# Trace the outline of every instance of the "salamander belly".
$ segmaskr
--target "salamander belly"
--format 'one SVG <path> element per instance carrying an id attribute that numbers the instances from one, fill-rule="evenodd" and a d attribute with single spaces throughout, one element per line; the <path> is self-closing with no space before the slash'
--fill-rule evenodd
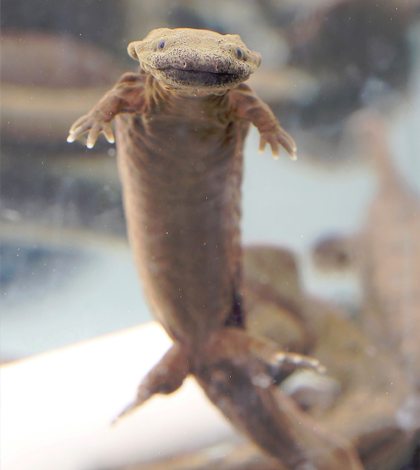
<path id="1" fill-rule="evenodd" d="M 176 133 L 167 131 L 166 136 L 151 136 L 136 118 L 127 117 L 125 122 L 121 119 L 117 130 L 119 169 L 123 186 L 124 201 L 129 237 L 145 292 L 154 313 L 174 339 L 185 342 L 200 341 L 206 338 L 210 331 L 225 323 L 232 310 L 237 293 L 240 275 L 239 213 L 242 155 L 237 149 L 237 142 L 221 146 L 219 137 L 218 152 L 214 151 L 213 139 L 179 139 Z"/>

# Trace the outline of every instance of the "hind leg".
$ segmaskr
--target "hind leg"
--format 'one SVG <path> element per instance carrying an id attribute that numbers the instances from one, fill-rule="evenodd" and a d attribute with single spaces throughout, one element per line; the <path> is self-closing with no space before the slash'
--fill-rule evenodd
<path id="1" fill-rule="evenodd" d="M 261 360 L 266 366 L 266 371 L 276 384 L 280 383 L 284 380 L 297 369 L 311 369 L 322 374 L 326 373 L 326 368 L 315 358 L 300 354 L 291 352 L 287 352 L 280 350 L 277 344 L 266 338 L 262 338 L 251 336 L 249 345 L 250 351 L 254 356 Z"/>
<path id="2" fill-rule="evenodd" d="M 319 370 L 319 362 L 309 357 L 280 352 L 276 344 L 250 335 L 246 331 L 233 328 L 226 328 L 214 332 L 196 357 L 192 372 L 209 398 L 236 428 L 240 430 L 262 449 L 290 468 L 296 470 L 312 469 L 327 470 L 363 470 L 361 464 L 351 443 L 323 430 L 307 415 L 299 409 L 289 398 L 278 391 L 273 375 L 283 374 L 299 367 L 308 367 Z"/>
<path id="3" fill-rule="evenodd" d="M 235 361 L 238 365 L 242 362 L 250 365 L 257 360 L 259 364 L 258 368 L 263 367 L 265 373 L 278 382 L 279 376 L 286 376 L 297 369 L 304 368 L 312 369 L 320 373 L 325 373 L 326 369 L 317 359 L 305 355 L 282 351 L 276 343 L 268 339 L 252 335 L 249 331 L 231 327 L 220 330 L 214 333 L 212 338 L 206 347 L 206 353 L 210 356 L 215 355 L 216 357 L 225 354 L 228 358 L 235 357 Z"/>
<path id="4" fill-rule="evenodd" d="M 136 408 L 140 406 L 152 396 L 157 393 L 162 394 L 169 394 L 177 390 L 182 384 L 185 378 L 189 373 L 189 363 L 184 349 L 180 345 L 175 343 L 163 357 L 144 378 L 138 387 L 136 399 L 131 403 L 114 419 L 114 423 L 131 412 Z"/>

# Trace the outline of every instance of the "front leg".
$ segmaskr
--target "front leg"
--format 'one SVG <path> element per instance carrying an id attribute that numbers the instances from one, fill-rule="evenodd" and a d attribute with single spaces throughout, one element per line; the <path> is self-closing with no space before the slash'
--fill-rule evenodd
<path id="1" fill-rule="evenodd" d="M 89 113 L 81 117 L 71 126 L 67 140 L 69 143 L 73 142 L 80 136 L 88 131 L 87 148 L 93 148 L 100 133 L 102 132 L 110 143 L 114 143 L 115 139 L 111 127 L 111 122 L 117 114 L 124 113 L 138 113 L 143 111 L 145 106 L 144 79 L 142 75 L 131 73 L 127 73 L 123 75 L 112 89 L 108 91 Z"/>
<path id="2" fill-rule="evenodd" d="M 270 145 L 274 158 L 279 158 L 279 145 L 281 145 L 288 153 L 292 159 L 296 159 L 296 145 L 293 138 L 282 128 L 268 105 L 257 96 L 248 85 L 242 84 L 235 89 L 230 91 L 231 109 L 239 118 L 251 121 L 258 129 L 260 133 L 260 139 L 259 152 L 263 151 L 267 143 Z"/>

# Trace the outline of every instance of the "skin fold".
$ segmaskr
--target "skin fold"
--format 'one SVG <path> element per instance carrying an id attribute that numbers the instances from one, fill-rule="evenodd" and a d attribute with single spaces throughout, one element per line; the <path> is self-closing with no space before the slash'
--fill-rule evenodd
<path id="1" fill-rule="evenodd" d="M 281 127 L 269 107 L 244 83 L 261 63 L 260 54 L 249 50 L 238 35 L 221 35 L 211 31 L 187 29 L 156 29 L 142 41 L 132 42 L 128 47 L 129 54 L 140 63 L 139 73 L 126 73 L 88 114 L 76 121 L 70 129 L 69 143 L 88 132 L 87 145 L 91 149 L 101 131 L 110 142 L 115 141 L 110 123 L 115 117 L 119 171 L 122 184 L 129 239 L 146 297 L 154 313 L 175 343 L 140 384 L 136 400 L 124 410 L 124 414 L 139 406 L 155 393 L 170 393 L 179 388 L 187 374 L 193 375 L 211 400 L 236 428 L 244 433 L 265 451 L 292 469 L 361 469 L 360 462 L 349 442 L 325 432 L 278 391 L 274 378 L 284 370 L 289 372 L 298 367 L 321 368 L 318 361 L 308 357 L 280 351 L 274 342 L 251 335 L 247 329 L 242 297 L 242 251 L 240 243 L 240 213 L 243 147 L 250 124 L 254 124 L 260 132 L 260 151 L 269 143 L 274 156 L 278 158 L 280 145 L 295 159 L 295 142 Z"/>

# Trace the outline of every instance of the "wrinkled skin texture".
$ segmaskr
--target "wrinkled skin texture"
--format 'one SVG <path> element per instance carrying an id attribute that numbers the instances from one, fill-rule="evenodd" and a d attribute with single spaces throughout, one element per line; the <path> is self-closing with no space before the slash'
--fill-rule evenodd
<path id="1" fill-rule="evenodd" d="M 249 51 L 238 36 L 191 29 L 153 30 L 144 40 L 131 43 L 128 48 L 129 54 L 140 62 L 140 73 L 124 75 L 87 115 L 79 119 L 70 130 L 69 142 L 88 131 L 87 147 L 92 147 L 101 131 L 112 142 L 114 137 L 109 123 L 116 117 L 118 164 L 122 185 L 129 238 L 146 295 L 154 313 L 174 341 L 174 345 L 140 384 L 136 401 L 127 407 L 123 414 L 140 405 L 155 393 L 170 393 L 179 387 L 186 375 L 193 374 L 210 399 L 233 424 L 268 453 L 293 469 L 315 468 L 320 470 L 361 469 L 360 464 L 351 444 L 322 430 L 287 398 L 278 393 L 274 379 L 299 367 L 319 369 L 318 361 L 297 354 L 280 352 L 275 343 L 250 334 L 245 328 L 245 314 L 242 298 L 242 255 L 239 226 L 243 144 L 250 124 L 254 124 L 261 134 L 260 151 L 268 142 L 276 158 L 281 145 L 294 159 L 296 149 L 293 139 L 282 129 L 268 106 L 243 83 L 261 62 L 260 54 Z"/>
<path id="2" fill-rule="evenodd" d="M 195 30 L 193 35 L 189 29 L 170 30 L 166 29 L 153 30 L 143 41 L 136 41 L 131 43 L 127 49 L 132 59 L 139 60 L 141 68 L 152 75 L 164 86 L 168 86 L 174 89 L 189 91 L 196 85 L 198 91 L 209 88 L 212 94 L 224 92 L 238 85 L 248 78 L 250 74 L 254 73 L 261 62 L 261 54 L 249 50 L 238 35 L 222 35 L 204 30 Z"/>

